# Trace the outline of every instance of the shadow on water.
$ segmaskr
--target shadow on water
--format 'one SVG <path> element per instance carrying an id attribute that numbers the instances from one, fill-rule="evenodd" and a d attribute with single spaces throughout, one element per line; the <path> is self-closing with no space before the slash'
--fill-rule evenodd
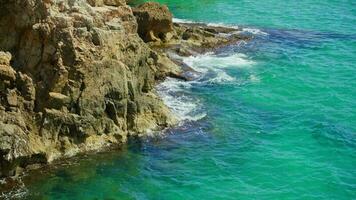
<path id="1" fill-rule="evenodd" d="M 313 138 L 319 142 L 322 146 L 327 146 L 344 147 L 349 148 L 354 151 L 356 150 L 356 133 L 351 129 L 337 124 L 337 123 L 329 121 L 325 121 L 317 123 L 316 121 L 312 126 L 311 124 Z"/>

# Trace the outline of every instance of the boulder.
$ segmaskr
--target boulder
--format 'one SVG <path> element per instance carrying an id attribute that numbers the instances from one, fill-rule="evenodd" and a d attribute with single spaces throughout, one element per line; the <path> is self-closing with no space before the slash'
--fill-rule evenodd
<path id="1" fill-rule="evenodd" d="M 1 159 L 0 166 L 0 177 L 11 176 L 15 175 L 15 161 L 20 158 L 29 155 L 29 149 L 25 142 L 29 139 L 25 133 L 19 126 L 11 124 L 5 124 L 0 121 L 0 161 Z"/>
<path id="2" fill-rule="evenodd" d="M 12 69 L 12 68 L 10 65 L 10 61 L 12 57 L 10 53 L 6 52 L 0 51 L 0 78 L 1 80 L 10 81 L 14 81 L 16 78 L 16 71 Z"/>
<path id="3" fill-rule="evenodd" d="M 6 100 L 7 98 L 7 102 L 9 106 L 14 107 L 18 106 L 18 97 L 16 91 L 17 90 L 10 90 L 7 95 Z"/>
<path id="4" fill-rule="evenodd" d="M 173 30 L 173 24 L 172 19 L 173 17 L 167 6 L 158 3 L 152 2 L 147 2 L 133 9 L 133 12 L 137 20 L 138 26 L 138 33 L 142 39 L 146 42 L 155 41 L 164 41 L 168 40 L 171 34 L 170 34 Z"/>
<path id="5" fill-rule="evenodd" d="M 60 109 L 65 106 L 67 106 L 70 102 L 71 101 L 70 97 L 67 96 L 59 93 L 51 92 L 49 94 L 49 99 L 47 107 L 50 108 L 56 109 Z"/>
<path id="6" fill-rule="evenodd" d="M 17 87 L 19 90 L 22 96 L 27 100 L 35 100 L 35 93 L 36 95 L 35 87 L 33 83 L 33 80 L 27 75 L 20 72 L 19 72 L 17 77 L 16 82 Z"/>
<path id="7" fill-rule="evenodd" d="M 0 51 L 0 65 L 10 65 L 10 61 L 12 57 L 10 53 L 8 52 L 6 52 Z"/>
<path id="8" fill-rule="evenodd" d="M 15 71 L 8 65 L 1 65 L 0 63 L 0 78 L 1 80 L 14 81 L 16 78 L 16 71 Z"/>
<path id="9" fill-rule="evenodd" d="M 87 0 L 87 1 L 91 6 L 95 7 L 104 6 L 102 5 L 113 6 L 121 6 L 126 5 L 126 4 L 125 0 Z"/>

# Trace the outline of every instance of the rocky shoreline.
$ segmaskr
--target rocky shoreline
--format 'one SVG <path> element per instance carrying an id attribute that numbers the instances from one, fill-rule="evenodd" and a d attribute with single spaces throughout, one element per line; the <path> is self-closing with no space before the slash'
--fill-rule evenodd
<path id="1" fill-rule="evenodd" d="M 45 165 L 59 159 L 73 156 L 84 152 L 99 151 L 109 147 L 119 147 L 127 142 L 128 138 L 144 136 L 150 130 L 160 130 L 174 125 L 178 122 L 158 96 L 154 88 L 157 82 L 163 81 L 167 76 L 184 80 L 193 79 L 185 72 L 194 71 L 173 56 L 192 56 L 214 50 L 241 40 L 248 40 L 252 38 L 240 34 L 238 29 L 233 28 L 209 26 L 202 24 L 173 23 L 171 14 L 166 6 L 149 2 L 133 8 L 127 5 L 125 0 L 76 0 L 72 1 L 62 0 L 4 0 L 0 5 L 0 160 L 0 178 L 20 176 L 24 171 Z"/>

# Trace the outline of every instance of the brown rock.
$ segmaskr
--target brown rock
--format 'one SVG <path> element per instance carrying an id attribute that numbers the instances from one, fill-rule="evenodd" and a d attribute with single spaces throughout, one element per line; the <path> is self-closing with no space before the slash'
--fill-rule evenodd
<path id="1" fill-rule="evenodd" d="M 110 6 L 121 6 L 126 5 L 126 4 L 125 0 L 104 0 L 104 4 Z"/>
<path id="2" fill-rule="evenodd" d="M 167 6 L 158 3 L 152 2 L 148 2 L 139 6 L 133 10 L 134 14 L 136 17 L 138 25 L 138 32 L 141 38 L 146 42 L 155 41 L 167 40 L 169 38 L 166 38 L 167 34 L 168 33 L 173 31 L 172 15 L 169 10 Z"/>
<path id="3" fill-rule="evenodd" d="M 6 52 L 0 51 L 0 65 L 10 65 L 10 61 L 12 57 L 10 53 L 8 52 Z"/>
<path id="4" fill-rule="evenodd" d="M 16 90 L 10 90 L 7 95 L 6 100 L 7 98 L 7 104 L 8 102 L 9 106 L 14 107 L 18 106 L 18 99 L 17 95 Z"/>
<path id="5" fill-rule="evenodd" d="M 105 5 L 110 6 L 121 6 L 126 5 L 126 4 L 125 0 L 87 0 L 88 3 L 92 6 L 96 7 Z"/>
<path id="6" fill-rule="evenodd" d="M 0 63 L 0 79 L 3 80 L 14 81 L 16 78 L 16 71 L 12 69 L 9 65 L 1 65 Z"/>
<path id="7" fill-rule="evenodd" d="M 0 80 L 10 81 L 14 81 L 16 78 L 16 71 L 12 69 L 11 65 L 10 67 L 11 54 L 7 52 L 0 51 Z"/>
<path id="8" fill-rule="evenodd" d="M 53 1 L 23 0 L 21 1 L 5 1 L 0 4 L 0 50 L 9 51 L 15 56 L 12 60 L 9 53 L 0 53 L 0 161 L 1 169 L 0 177 L 13 174 L 17 166 L 24 167 L 29 164 L 41 163 L 91 150 L 99 150 L 109 145 L 122 145 L 130 135 L 145 135 L 147 129 L 158 130 L 175 123 L 163 101 L 153 94 L 157 74 L 169 73 L 169 61 L 164 59 L 154 60 L 151 55 L 152 49 L 137 35 L 137 23 L 131 9 L 121 0 L 95 0 Z M 166 13 L 166 20 L 155 13 L 156 17 L 150 18 L 151 28 L 158 37 L 172 30 L 171 17 L 170 13 Z M 10 60 L 17 71 L 10 66 Z M 155 25 L 155 20 L 163 23 Z M 162 8 L 153 8 L 158 12 Z"/>
<path id="9" fill-rule="evenodd" d="M 19 71 L 18 76 L 16 82 L 17 87 L 21 93 L 22 96 L 27 100 L 35 100 L 35 93 L 36 95 L 35 87 L 31 78 L 27 75 L 20 72 Z"/>
<path id="10" fill-rule="evenodd" d="M 51 92 L 49 94 L 49 98 L 47 106 L 49 108 L 60 109 L 65 106 L 68 106 L 71 100 L 70 97 L 67 96 L 59 93 Z"/>

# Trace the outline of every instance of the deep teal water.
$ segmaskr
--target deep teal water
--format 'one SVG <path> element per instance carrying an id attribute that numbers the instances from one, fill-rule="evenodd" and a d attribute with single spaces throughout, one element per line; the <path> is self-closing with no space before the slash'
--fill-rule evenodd
<path id="1" fill-rule="evenodd" d="M 161 200 L 186 199 L 332 199 L 356 199 L 356 1 L 338 0 L 309 0 L 293 1 L 271 0 L 260 1 L 238 0 L 162 0 L 173 12 L 176 18 L 201 22 L 243 26 L 248 34 L 254 34 L 256 38 L 247 44 L 238 44 L 225 48 L 217 53 L 193 58 L 184 58 L 186 62 L 204 74 L 198 81 L 184 83 L 171 79 L 157 87 L 167 103 L 185 123 L 176 129 L 169 132 L 162 138 L 152 138 L 139 143 L 133 142 L 120 153 L 115 152 L 88 157 L 72 165 L 60 168 L 49 174 L 36 177 L 36 181 L 28 186 L 27 199 L 143 199 Z"/>

